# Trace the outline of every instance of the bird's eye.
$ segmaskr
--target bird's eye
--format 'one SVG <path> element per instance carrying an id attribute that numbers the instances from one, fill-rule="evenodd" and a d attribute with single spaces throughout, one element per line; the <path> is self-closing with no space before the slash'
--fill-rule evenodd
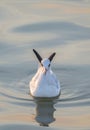
<path id="1" fill-rule="evenodd" d="M 50 67 L 50 64 L 47 66 Z"/>

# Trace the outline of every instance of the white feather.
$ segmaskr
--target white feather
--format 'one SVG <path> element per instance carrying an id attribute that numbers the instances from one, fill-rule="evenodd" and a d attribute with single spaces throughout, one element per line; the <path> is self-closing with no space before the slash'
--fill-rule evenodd
<path id="1" fill-rule="evenodd" d="M 60 84 L 55 75 L 52 71 L 50 67 L 47 66 L 51 63 L 50 62 L 48 59 L 44 59 L 41 63 L 44 65 L 42 66 L 40 66 L 38 70 L 37 71 L 37 72 L 30 82 L 30 92 L 32 96 L 37 97 L 55 97 L 59 95 L 61 90 L 60 88 Z M 47 68 L 47 72 L 46 70 Z"/>

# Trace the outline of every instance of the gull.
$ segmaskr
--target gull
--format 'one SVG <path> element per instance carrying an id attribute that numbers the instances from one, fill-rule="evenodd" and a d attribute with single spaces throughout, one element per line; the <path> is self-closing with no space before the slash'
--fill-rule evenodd
<path id="1" fill-rule="evenodd" d="M 38 52 L 34 49 L 33 50 L 33 51 L 37 58 L 40 64 L 39 68 L 38 68 L 36 73 L 32 79 L 31 80 L 29 84 L 30 90 L 30 92 L 31 96 L 35 97 L 50 98 L 57 97 L 59 96 L 61 91 L 60 84 L 60 83 L 56 76 L 51 69 L 51 62 L 56 53 L 55 52 L 50 55 L 49 58 L 42 58 Z"/>

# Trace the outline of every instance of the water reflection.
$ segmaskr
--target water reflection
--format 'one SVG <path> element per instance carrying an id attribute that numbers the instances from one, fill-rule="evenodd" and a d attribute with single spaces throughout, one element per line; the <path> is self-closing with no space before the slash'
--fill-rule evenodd
<path id="1" fill-rule="evenodd" d="M 48 127 L 50 123 L 54 122 L 55 120 L 54 115 L 54 111 L 57 109 L 54 108 L 55 100 L 51 99 L 53 100 L 49 100 L 39 99 L 35 101 L 36 103 L 36 115 L 35 119 L 39 124 L 41 126 L 47 126 Z"/>

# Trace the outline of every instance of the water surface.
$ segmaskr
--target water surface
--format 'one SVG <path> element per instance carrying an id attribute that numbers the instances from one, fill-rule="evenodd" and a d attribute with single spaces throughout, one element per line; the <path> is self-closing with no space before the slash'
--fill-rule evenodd
<path id="1" fill-rule="evenodd" d="M 90 130 L 90 1 L 88 0 L 66 0 L 54 0 L 50 1 L 46 0 L 38 1 L 26 0 L 20 1 L 22 0 L 1 0 L 0 3 L 0 130 L 4 130 L 17 129 L 21 130 L 28 129 L 46 129 L 47 125 L 48 127 L 47 129 L 57 130 L 56 129 L 68 130 L 72 129 L 83 130 Z M 61 95 L 58 99 L 50 101 L 46 100 L 47 101 L 37 101 L 32 98 L 29 93 L 29 82 L 36 71 L 38 66 L 38 62 L 32 51 L 33 47 L 34 48 L 39 51 L 42 57 L 48 57 L 52 52 L 56 51 L 56 56 L 52 63 L 52 69 L 55 73 L 60 81 L 61 85 Z"/>

